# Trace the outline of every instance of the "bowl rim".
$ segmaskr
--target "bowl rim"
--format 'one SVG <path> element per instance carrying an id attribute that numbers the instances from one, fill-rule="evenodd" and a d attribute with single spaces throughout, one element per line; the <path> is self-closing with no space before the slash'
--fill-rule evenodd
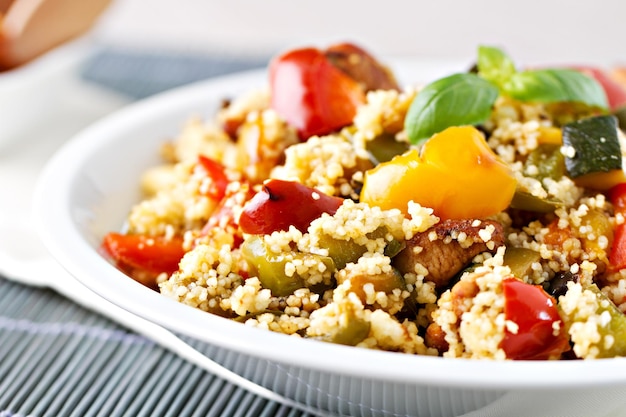
<path id="1" fill-rule="evenodd" d="M 606 385 L 626 385 L 626 358 L 566 361 L 503 361 L 456 359 L 413 355 L 356 348 L 294 337 L 254 328 L 183 305 L 148 289 L 127 277 L 102 257 L 78 228 L 71 197 L 76 180 L 81 176 L 81 163 L 101 149 L 120 144 L 128 130 L 156 120 L 172 111 L 218 100 L 226 93 L 246 87 L 257 87 L 265 78 L 266 70 L 253 70 L 198 82 L 136 102 L 101 119 L 72 138 L 53 156 L 43 169 L 34 194 L 33 210 L 35 225 L 45 246 L 57 261 L 81 283 L 103 298 L 135 315 L 173 331 L 201 341 L 252 356 L 268 360 L 287 367 L 291 366 L 356 377 L 399 383 L 489 389 L 554 389 L 596 387 Z"/>

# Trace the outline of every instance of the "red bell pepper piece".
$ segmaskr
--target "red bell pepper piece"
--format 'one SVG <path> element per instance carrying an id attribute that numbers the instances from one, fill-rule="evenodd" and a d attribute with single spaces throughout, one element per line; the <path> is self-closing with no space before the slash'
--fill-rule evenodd
<path id="1" fill-rule="evenodd" d="M 237 214 L 242 206 L 254 196 L 254 192 L 251 188 L 250 184 L 243 182 L 238 189 L 229 189 L 210 216 L 202 230 L 199 236 L 209 236 L 213 231 L 213 229 L 218 229 L 222 231 L 227 231 L 233 235 L 233 248 L 238 248 L 243 241 L 242 234 L 238 224 Z"/>
<path id="2" fill-rule="evenodd" d="M 117 233 L 109 233 L 104 237 L 102 245 L 103 250 L 108 254 L 120 269 L 127 271 L 143 272 L 157 275 L 164 272 L 170 274 L 178 270 L 178 265 L 185 252 L 183 248 L 183 239 L 179 237 L 168 239 L 161 237 L 152 237 L 144 235 L 128 235 Z"/>
<path id="3" fill-rule="evenodd" d="M 521 360 L 544 360 L 570 350 L 568 337 L 564 328 L 555 328 L 555 323 L 561 320 L 554 298 L 545 292 L 541 287 L 525 283 L 515 278 L 508 278 L 503 281 L 503 289 L 505 300 L 504 312 L 506 320 L 516 323 L 518 328 L 516 333 L 507 330 L 501 345 L 508 359 Z"/>
<path id="4" fill-rule="evenodd" d="M 217 201 L 221 200 L 224 197 L 229 181 L 226 175 L 224 166 L 216 161 L 203 155 L 198 155 L 198 164 L 206 171 L 207 175 L 211 180 L 211 185 L 205 194 Z"/>
<path id="5" fill-rule="evenodd" d="M 622 223 L 617 225 L 614 231 L 614 237 L 611 249 L 609 255 L 609 270 L 613 272 L 626 268 L 626 223 Z M 626 217 L 626 183 L 620 183 L 612 188 L 608 193 L 608 197 L 614 208 L 615 214 L 620 214 Z"/>
<path id="6" fill-rule="evenodd" d="M 326 195 L 312 188 L 296 182 L 273 179 L 264 184 L 262 190 L 255 195 L 245 206 L 239 220 L 240 227 L 245 233 L 254 234 L 269 234 L 275 231 L 286 230 L 292 225 L 302 232 L 306 231 L 312 221 L 318 218 L 324 213 L 334 214 L 344 201 L 340 198 Z"/>

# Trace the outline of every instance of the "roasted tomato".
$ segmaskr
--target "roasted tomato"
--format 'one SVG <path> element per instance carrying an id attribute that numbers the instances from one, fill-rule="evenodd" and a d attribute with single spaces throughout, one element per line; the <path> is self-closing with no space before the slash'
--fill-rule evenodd
<path id="1" fill-rule="evenodd" d="M 328 47 L 324 52 L 326 56 L 331 62 L 335 66 L 361 84 L 366 91 L 382 89 L 387 90 L 401 90 L 392 72 L 378 61 L 364 49 L 351 43 L 340 43 Z"/>
<path id="2" fill-rule="evenodd" d="M 275 231 L 286 230 L 292 225 L 304 233 L 312 221 L 318 218 L 324 213 L 334 214 L 344 200 L 340 198 L 326 195 L 314 189 L 296 182 L 274 179 L 265 183 L 262 190 L 255 195 L 245 206 L 239 220 L 239 226 L 247 234 L 270 234 Z"/>
<path id="3" fill-rule="evenodd" d="M 179 237 L 168 239 L 161 237 L 153 237 L 142 235 L 126 235 L 118 233 L 108 233 L 103 240 L 102 249 L 115 262 L 116 266 L 136 280 L 149 287 L 156 289 L 156 277 L 162 273 L 170 274 L 178 270 L 178 265 L 185 252 L 183 248 L 183 239 Z"/>
<path id="4" fill-rule="evenodd" d="M 292 126 L 297 129 L 300 139 L 305 140 L 314 135 L 322 135 L 330 133 L 350 124 L 356 113 L 357 106 L 365 102 L 365 92 L 361 85 L 356 81 L 332 64 L 323 52 L 315 48 L 305 48 L 290 51 L 274 59 L 270 64 L 269 71 L 271 94 L 271 107 L 285 120 Z"/>
<path id="5" fill-rule="evenodd" d="M 508 278 L 503 281 L 503 289 L 505 300 L 504 312 L 506 320 L 515 323 L 518 331 L 507 330 L 501 345 L 508 359 L 521 360 L 543 360 L 551 358 L 559 358 L 560 354 L 570 349 L 569 341 L 556 305 L 556 301 L 539 286 L 531 285 L 514 278 Z"/>

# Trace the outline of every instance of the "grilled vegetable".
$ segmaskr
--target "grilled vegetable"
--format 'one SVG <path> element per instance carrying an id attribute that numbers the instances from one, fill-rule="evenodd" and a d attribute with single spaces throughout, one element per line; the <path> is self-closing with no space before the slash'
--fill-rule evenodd
<path id="1" fill-rule="evenodd" d="M 513 275 L 519 279 L 523 279 L 531 273 L 533 263 L 539 262 L 541 259 L 541 255 L 537 252 L 530 249 L 518 247 L 508 247 L 504 256 L 504 265 L 509 266 Z"/>
<path id="2" fill-rule="evenodd" d="M 503 281 L 503 289 L 505 300 L 504 312 L 507 321 L 515 323 L 516 330 L 508 329 L 500 346 L 506 354 L 507 358 L 517 360 L 535 360 L 557 358 L 564 352 L 570 349 L 567 333 L 562 328 L 556 332 L 557 325 L 561 320 L 555 300 L 544 291 L 541 287 L 525 283 L 515 278 L 508 278 Z"/>
<path id="3" fill-rule="evenodd" d="M 305 232 L 311 222 L 319 217 L 324 213 L 334 214 L 344 201 L 340 198 L 326 195 L 312 188 L 296 182 L 274 179 L 266 182 L 263 187 L 244 207 L 239 220 L 239 224 L 244 233 L 255 234 L 270 234 L 275 231 L 288 230 L 291 225 L 301 231 Z"/>
<path id="4" fill-rule="evenodd" d="M 569 176 L 580 186 L 601 190 L 607 190 L 619 183 L 626 181 L 626 177 L 622 169 L 622 155 L 617 133 L 617 120 L 614 116 L 604 115 L 584 119 L 566 124 L 563 128 L 563 143 L 565 147 L 565 165 Z"/>
<path id="5" fill-rule="evenodd" d="M 305 140 L 311 136 L 327 134 L 350 124 L 356 113 L 357 106 L 365 102 L 365 93 L 359 82 L 355 80 L 335 66 L 331 62 L 322 51 L 314 48 L 304 48 L 290 51 L 274 59 L 270 65 L 271 107 L 286 121 L 297 130 L 301 140 Z"/>
<path id="6" fill-rule="evenodd" d="M 506 208 L 510 203 L 516 188 L 516 182 L 509 168 L 489 147 L 480 131 L 470 126 L 449 128 L 431 138 L 424 144 L 421 153 L 417 150 L 411 150 L 366 172 L 360 198 L 362 202 L 388 209 L 396 208 L 406 212 L 409 201 L 414 201 L 425 207 L 433 208 L 436 215 L 444 219 L 480 218 L 495 214 Z"/>
<path id="7" fill-rule="evenodd" d="M 274 296 L 286 296 L 291 294 L 297 289 L 306 287 L 305 277 L 295 271 L 291 273 L 286 273 L 286 267 L 288 263 L 296 260 L 304 264 L 325 265 L 325 271 L 315 271 L 329 277 L 335 269 L 334 264 L 331 258 L 319 255 L 313 254 L 295 252 L 275 254 L 268 249 L 262 237 L 257 235 L 249 237 L 242 245 L 241 248 L 242 253 L 248 264 L 250 269 L 250 276 L 257 276 L 264 288 L 269 288 Z"/>

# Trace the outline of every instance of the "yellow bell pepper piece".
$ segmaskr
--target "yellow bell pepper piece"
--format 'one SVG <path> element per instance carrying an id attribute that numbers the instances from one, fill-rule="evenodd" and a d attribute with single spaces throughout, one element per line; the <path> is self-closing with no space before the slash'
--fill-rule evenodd
<path id="1" fill-rule="evenodd" d="M 539 144 L 562 145 L 562 130 L 557 127 L 552 127 L 541 126 L 539 129 L 539 134 L 537 139 Z"/>
<path id="2" fill-rule="evenodd" d="M 495 214 L 507 208 L 512 200 L 516 187 L 516 181 L 508 165 L 499 158 L 489 147 L 480 131 L 471 126 L 451 127 L 431 137 L 424 145 L 421 151 L 413 149 L 366 172 L 360 201 L 386 209 L 396 208 L 407 213 L 408 202 L 412 201 L 433 209 L 435 215 L 445 219 L 482 218 Z"/>

